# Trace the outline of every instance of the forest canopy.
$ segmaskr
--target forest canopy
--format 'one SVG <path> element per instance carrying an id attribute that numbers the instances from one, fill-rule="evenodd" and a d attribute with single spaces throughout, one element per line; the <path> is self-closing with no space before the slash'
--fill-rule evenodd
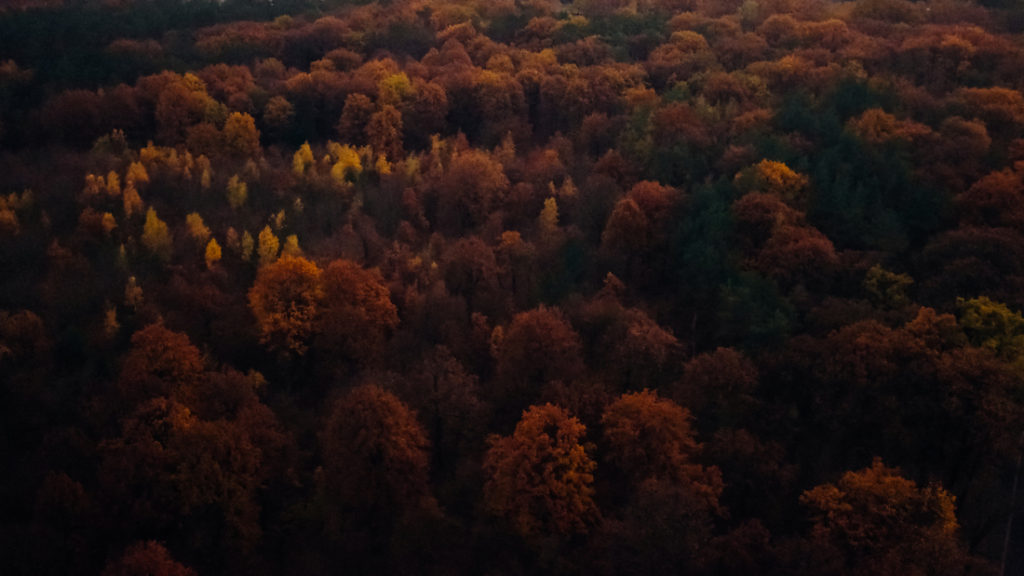
<path id="1" fill-rule="evenodd" d="M 956 576 L 1024 574 L 1022 459 L 1024 444 L 1024 6 L 1013 0 L 188 0 L 17 0 L 0 4 L 0 474 L 0 572 L 12 574 L 428 574 Z"/>

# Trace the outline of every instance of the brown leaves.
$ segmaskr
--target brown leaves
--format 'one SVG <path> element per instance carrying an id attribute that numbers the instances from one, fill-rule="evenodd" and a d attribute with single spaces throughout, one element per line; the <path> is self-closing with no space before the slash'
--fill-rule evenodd
<path id="1" fill-rule="evenodd" d="M 525 535 L 540 533 L 564 535 L 587 532 L 599 516 L 593 497 L 593 471 L 596 466 L 581 443 L 586 427 L 557 406 L 546 404 L 525 411 L 512 436 L 490 438 L 491 446 L 484 459 L 484 468 L 487 478 L 484 488 L 485 503 L 490 511 L 507 519 L 518 532 Z"/>
<path id="2" fill-rule="evenodd" d="M 348 509 L 369 510 L 384 514 L 391 514 L 431 504 L 428 483 L 428 443 L 426 434 L 413 412 L 392 394 L 375 385 L 364 385 L 351 390 L 335 403 L 323 435 L 324 463 L 324 482 L 322 487 L 329 501 Z"/>
<path id="3" fill-rule="evenodd" d="M 963 552 L 955 538 L 958 526 L 954 511 L 954 497 L 934 483 L 923 488 L 900 476 L 900 470 L 887 467 L 877 457 L 871 467 L 858 471 L 845 473 L 836 484 L 824 484 L 802 493 L 801 503 L 810 509 L 815 523 L 814 533 L 836 544 L 849 554 L 850 561 L 856 566 L 872 566 L 884 573 L 905 573 L 918 570 L 931 574 L 939 565 L 950 571 Z"/>

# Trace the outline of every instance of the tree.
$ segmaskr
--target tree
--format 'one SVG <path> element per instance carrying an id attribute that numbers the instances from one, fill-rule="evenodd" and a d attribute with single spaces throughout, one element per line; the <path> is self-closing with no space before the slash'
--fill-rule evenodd
<path id="1" fill-rule="evenodd" d="M 195 571 L 176 562 L 165 547 L 155 541 L 148 541 L 134 544 L 126 549 L 124 553 L 118 560 L 110 562 L 102 572 L 102 576 L 195 576 Z"/>
<path id="2" fill-rule="evenodd" d="M 502 330 L 500 340 L 495 342 L 496 376 L 504 385 L 503 395 L 510 409 L 522 407 L 531 402 L 540 386 L 555 381 L 569 382 L 580 376 L 584 368 L 579 337 L 562 313 L 557 309 L 542 307 L 517 314 L 507 328 Z"/>
<path id="3" fill-rule="evenodd" d="M 201 354 L 185 334 L 172 331 L 159 324 L 152 324 L 134 333 L 131 339 L 131 349 L 125 356 L 118 380 L 118 387 L 123 397 L 134 403 L 161 396 L 170 397 L 183 388 L 196 386 L 203 376 L 204 366 Z"/>
<path id="4" fill-rule="evenodd" d="M 429 489 L 428 465 L 429 459 L 427 435 L 411 410 L 394 395 L 373 384 L 353 388 L 334 403 L 323 436 L 324 479 L 322 488 L 327 499 L 343 511 L 369 513 L 381 516 L 376 521 L 388 521 L 401 512 L 432 505 Z"/>
<path id="5" fill-rule="evenodd" d="M 701 448 L 692 429 L 690 413 L 672 401 L 658 397 L 657 393 L 647 390 L 639 392 L 624 394 L 606 408 L 601 420 L 608 461 L 624 473 L 637 486 L 645 480 L 662 481 L 685 488 L 692 493 L 692 498 L 706 511 L 718 511 L 718 498 L 723 488 L 718 468 L 706 468 L 695 462 Z"/>
<path id="6" fill-rule="evenodd" d="M 277 260 L 280 246 L 278 237 L 274 235 L 269 225 L 266 225 L 258 236 L 258 259 L 260 267 L 268 265 Z"/>
<path id="7" fill-rule="evenodd" d="M 146 218 L 141 239 L 144 246 L 155 256 L 161 260 L 165 261 L 169 261 L 171 257 L 173 247 L 168 225 L 158 217 L 156 211 L 151 206 L 147 211 Z"/>
<path id="8" fill-rule="evenodd" d="M 331 262 L 322 275 L 323 300 L 318 329 L 321 335 L 317 344 L 328 350 L 361 361 L 372 360 L 381 354 L 388 335 L 399 323 L 396 307 L 391 301 L 389 292 L 378 270 L 365 270 L 357 264 L 348 260 L 340 259 Z"/>
<path id="9" fill-rule="evenodd" d="M 557 200 L 553 197 L 549 197 L 544 202 L 544 206 L 538 218 L 538 224 L 542 237 L 550 237 L 558 231 L 559 216 Z"/>
<path id="10" fill-rule="evenodd" d="M 315 161 L 309 142 L 307 141 L 294 153 L 292 166 L 293 172 L 296 176 L 300 176 L 304 175 L 309 167 L 315 165 Z"/>
<path id="11" fill-rule="evenodd" d="M 233 209 L 237 210 L 245 204 L 248 197 L 248 186 L 246 182 L 240 179 L 236 173 L 229 180 L 227 186 L 227 196 L 229 204 Z"/>
<path id="12" fill-rule="evenodd" d="M 959 324 L 968 336 L 972 344 L 988 350 L 1011 362 L 1024 362 L 1024 319 L 1019 312 L 1014 312 L 1006 305 L 982 296 L 971 300 L 959 298 L 957 302 L 960 312 Z"/>
<path id="13" fill-rule="evenodd" d="M 208 243 L 205 249 L 204 257 L 207 267 L 211 268 L 219 262 L 222 256 L 222 251 L 220 246 L 215 238 L 211 238 Z"/>
<path id="14" fill-rule="evenodd" d="M 634 185 L 626 195 L 618 201 L 608 219 L 601 237 L 602 248 L 613 254 L 625 257 L 630 263 L 651 262 L 652 257 L 663 249 L 668 239 L 675 209 L 684 196 L 677 190 L 652 181 L 643 181 Z"/>
<path id="15" fill-rule="evenodd" d="M 877 457 L 871 466 L 859 471 L 846 472 L 837 483 L 824 484 L 802 493 L 800 502 L 809 509 L 814 523 L 812 536 L 839 548 L 854 574 L 890 574 L 899 573 L 958 574 L 963 572 L 966 556 L 957 539 L 958 524 L 955 515 L 954 498 L 939 485 L 933 484 L 923 487 L 902 477 L 899 470 L 887 467 Z"/>
<path id="16" fill-rule="evenodd" d="M 960 221 L 967 226 L 1005 226 L 1024 231 L 1024 176 L 1019 172 L 1008 169 L 988 174 L 977 181 L 966 191 L 958 195 L 955 200 Z"/>
<path id="17" fill-rule="evenodd" d="M 709 427 L 701 429 L 713 429 L 723 425 L 740 424 L 756 403 L 753 395 L 758 385 L 758 370 L 754 363 L 741 352 L 731 348 L 718 348 L 712 351 L 699 354 L 685 364 L 683 376 L 674 388 L 673 398 L 678 402 L 694 410 Z"/>
<path id="18" fill-rule="evenodd" d="M 363 170 L 362 163 L 358 151 L 354 148 L 348 145 L 338 145 L 330 141 L 328 148 L 334 159 L 334 163 L 331 169 L 331 175 L 337 184 L 343 184 L 350 179 L 353 180 L 359 176 Z"/>
<path id="19" fill-rule="evenodd" d="M 500 204 L 509 186 L 509 182 L 501 165 L 488 153 L 477 150 L 468 150 L 458 153 L 453 157 L 437 188 L 438 200 L 438 224 L 448 231 L 460 231 L 470 226 L 482 224 Z"/>
<path id="20" fill-rule="evenodd" d="M 260 333 L 260 342 L 274 351 L 302 356 L 306 352 L 310 339 L 318 328 L 317 323 L 323 292 L 321 281 L 321 271 L 316 264 L 304 258 L 287 256 L 260 268 L 253 286 L 248 293 L 249 305 L 256 319 Z"/>
<path id="21" fill-rule="evenodd" d="M 206 245 L 210 239 L 211 230 L 205 224 L 201 216 L 197 213 L 193 212 L 186 216 L 186 226 L 189 236 L 200 246 Z"/>
<path id="22" fill-rule="evenodd" d="M 587 532 L 598 519 L 599 513 L 593 498 L 593 472 L 596 466 L 581 443 L 586 430 L 583 424 L 552 403 L 527 409 L 510 437 L 491 436 L 483 464 L 486 480 L 484 488 L 484 501 L 489 511 L 506 519 L 521 535 L 542 534 L 567 535 Z"/>
<path id="23" fill-rule="evenodd" d="M 392 105 L 384 105 L 380 110 L 372 114 L 366 126 L 366 140 L 377 155 L 386 157 L 393 162 L 403 157 L 402 132 L 402 116 L 400 111 Z"/>
<path id="24" fill-rule="evenodd" d="M 373 102 L 365 94 L 353 93 L 346 97 L 342 113 L 337 126 L 337 132 L 343 142 L 355 145 L 362 145 L 366 143 L 365 132 L 374 112 Z"/>
<path id="25" fill-rule="evenodd" d="M 234 112 L 228 118 L 222 131 L 225 149 L 231 155 L 238 158 L 254 158 L 260 151 L 260 133 L 255 124 L 255 119 L 247 113 Z"/>
<path id="26" fill-rule="evenodd" d="M 99 473 L 100 484 L 111 504 L 109 514 L 120 522 L 130 521 L 141 531 L 165 536 L 202 533 L 213 537 L 191 542 L 198 553 L 226 553 L 233 548 L 247 549 L 255 544 L 260 535 L 259 512 L 256 494 L 262 480 L 261 465 L 263 455 L 255 435 L 235 420 L 205 420 L 183 402 L 173 398 L 159 397 L 144 402 L 121 420 L 120 435 L 101 443 L 99 452 L 102 457 Z M 260 426 L 267 429 L 273 428 L 269 422 L 261 422 Z"/>
<path id="27" fill-rule="evenodd" d="M 269 99 L 266 104 L 263 111 L 263 122 L 265 126 L 272 135 L 282 135 L 291 127 L 295 114 L 294 106 L 283 96 L 277 95 Z"/>
<path id="28" fill-rule="evenodd" d="M 446 472 L 456 468 L 470 452 L 482 444 L 485 406 L 479 398 L 479 385 L 477 376 L 471 373 L 443 346 L 438 346 L 427 353 L 402 382 L 399 390 L 421 417 L 432 439 L 435 472 Z"/>

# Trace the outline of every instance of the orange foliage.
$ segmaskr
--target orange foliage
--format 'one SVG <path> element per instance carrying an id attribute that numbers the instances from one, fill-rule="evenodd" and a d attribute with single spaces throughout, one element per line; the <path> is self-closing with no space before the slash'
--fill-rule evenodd
<path id="1" fill-rule="evenodd" d="M 316 323 L 323 293 L 321 285 L 321 271 L 315 263 L 300 257 L 285 256 L 276 261 L 260 268 L 255 282 L 248 295 L 249 305 L 256 319 L 260 333 L 260 341 L 273 351 L 303 355 L 307 349 L 309 340 L 317 329 Z"/>
<path id="2" fill-rule="evenodd" d="M 571 417 L 562 409 L 551 404 L 532 407 L 524 412 L 512 435 L 505 437 L 492 436 L 483 464 L 486 477 L 484 492 L 485 503 L 491 512 L 503 517 L 521 534 L 570 534 L 587 532 L 598 518 L 598 510 L 593 500 L 593 472 L 596 466 L 581 443 L 586 429 L 576 418 Z"/>

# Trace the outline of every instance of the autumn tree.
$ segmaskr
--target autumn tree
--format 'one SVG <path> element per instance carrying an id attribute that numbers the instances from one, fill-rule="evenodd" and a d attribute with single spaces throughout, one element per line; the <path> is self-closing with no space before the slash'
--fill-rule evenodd
<path id="1" fill-rule="evenodd" d="M 484 490 L 485 504 L 491 512 L 505 518 L 521 535 L 542 534 L 568 535 L 588 532 L 600 515 L 593 499 L 593 472 L 596 466 L 581 442 L 586 431 L 583 425 L 560 408 L 551 404 L 532 407 L 524 412 L 512 435 L 504 437 L 492 436 L 484 460 L 485 483 Z"/>
<path id="2" fill-rule="evenodd" d="M 380 356 L 389 334 L 399 323 L 396 307 L 390 299 L 390 293 L 384 283 L 379 271 L 364 269 L 352 261 L 341 259 L 329 263 L 321 278 L 323 298 L 317 329 L 320 335 L 316 343 L 326 349 L 359 361 L 368 361 Z"/>
<path id="3" fill-rule="evenodd" d="M 735 181 L 740 188 L 746 191 L 755 191 L 776 196 L 791 206 L 799 209 L 805 207 L 808 202 L 806 191 L 809 181 L 807 177 L 794 171 L 784 163 L 765 159 L 747 170 L 737 174 Z"/>
<path id="4" fill-rule="evenodd" d="M 258 236 L 258 244 L 257 248 L 258 260 L 260 267 L 265 266 L 274 262 L 278 259 L 280 244 L 278 237 L 274 234 L 269 225 L 266 225 Z"/>
<path id="5" fill-rule="evenodd" d="M 398 160 L 403 156 L 402 135 L 402 119 L 401 112 L 393 106 L 385 105 L 378 111 L 371 115 L 366 127 L 366 140 L 376 154 L 382 155 L 392 161 Z"/>
<path id="6" fill-rule="evenodd" d="M 167 549 L 162 545 L 153 541 L 135 543 L 126 549 L 122 556 L 115 561 L 110 562 L 102 572 L 102 576 L 195 576 L 195 571 L 175 561 Z"/>
<path id="7" fill-rule="evenodd" d="M 956 574 L 962 573 L 967 558 L 957 538 L 958 526 L 954 506 L 954 498 L 939 485 L 933 484 L 921 487 L 912 481 L 902 477 L 899 470 L 885 466 L 879 458 L 871 466 L 862 470 L 847 472 L 835 483 L 823 484 L 803 493 L 799 501 L 810 510 L 814 524 L 811 536 L 837 547 L 845 558 L 851 574 L 901 573 Z"/>
<path id="8" fill-rule="evenodd" d="M 202 377 L 204 369 L 203 359 L 199 351 L 184 334 L 172 331 L 160 324 L 152 324 L 136 332 L 131 339 L 131 349 L 125 356 L 118 381 L 118 387 L 124 397 L 135 402 L 159 396 L 172 396 L 181 388 L 197 386 Z"/>
<path id="9" fill-rule="evenodd" d="M 215 238 L 211 238 L 207 244 L 204 253 L 204 259 L 208 268 L 213 268 L 220 260 L 222 256 L 222 250 L 219 244 Z"/>
<path id="10" fill-rule="evenodd" d="M 367 127 L 375 110 L 372 101 L 365 94 L 353 93 L 346 97 L 342 113 L 337 125 L 337 132 L 342 141 L 356 145 L 366 144 L 365 136 Z"/>
<path id="11" fill-rule="evenodd" d="M 496 376 L 504 387 L 502 396 L 516 408 L 530 403 L 541 386 L 554 381 L 568 382 L 580 376 L 583 370 L 582 350 L 579 337 L 560 310 L 543 307 L 517 314 L 507 328 L 500 330 L 492 342 L 496 364 Z"/>
<path id="12" fill-rule="evenodd" d="M 248 294 L 249 305 L 258 325 L 261 343 L 273 351 L 303 356 L 308 348 L 309 342 L 316 331 L 323 293 L 320 268 L 314 263 L 304 258 L 287 256 L 260 268 L 254 284 Z"/>
<path id="13" fill-rule="evenodd" d="M 383 515 L 378 522 L 403 511 L 431 505 L 428 471 L 429 456 L 427 435 L 413 412 L 394 395 L 373 384 L 353 388 L 334 403 L 322 437 L 324 469 L 323 489 L 327 500 L 337 506 L 340 513 L 370 513 Z"/>
<path id="14" fill-rule="evenodd" d="M 243 206 L 246 202 L 248 197 L 248 184 L 236 174 L 229 179 L 226 190 L 228 202 L 233 209 L 237 210 Z"/>
<path id="15" fill-rule="evenodd" d="M 675 386 L 673 398 L 707 419 L 708 426 L 740 424 L 756 405 L 754 395 L 759 379 L 758 371 L 754 363 L 740 351 L 730 348 L 718 348 L 712 351 L 700 354 L 686 363 L 682 378 Z"/>
<path id="16" fill-rule="evenodd" d="M 695 461 L 701 449 L 692 430 L 690 413 L 671 400 L 658 397 L 656 392 L 645 390 L 623 395 L 606 408 L 601 421 L 604 439 L 608 449 L 607 460 L 620 470 L 636 485 L 646 480 L 658 480 L 685 487 L 693 493 L 694 500 L 699 502 L 705 513 L 718 511 L 718 498 L 722 489 L 721 475 L 716 468 L 706 468 Z"/>
<path id="17" fill-rule="evenodd" d="M 211 231 L 205 224 L 201 216 L 197 213 L 193 212 L 186 216 L 186 227 L 188 234 L 195 243 L 200 247 L 205 246 L 210 239 Z"/>
<path id="18" fill-rule="evenodd" d="M 170 260 L 173 248 L 172 241 L 168 225 L 158 217 L 154 208 L 150 207 L 147 211 L 141 241 L 151 254 L 164 261 Z"/>
<path id="19" fill-rule="evenodd" d="M 480 388 L 477 376 L 473 374 L 442 345 L 426 353 L 402 382 L 399 390 L 421 417 L 432 440 L 434 463 L 438 472 L 451 471 L 470 450 L 482 445 L 484 419 L 486 406 L 480 399 Z"/>
<path id="20" fill-rule="evenodd" d="M 260 150 L 260 133 L 255 124 L 255 119 L 247 113 L 233 112 L 228 118 L 222 130 L 225 150 L 231 155 L 240 158 L 254 158 Z"/>
<path id="21" fill-rule="evenodd" d="M 485 152 L 477 150 L 469 150 L 459 153 L 451 159 L 451 163 L 438 185 L 438 224 L 447 230 L 457 231 L 483 223 L 501 202 L 509 186 L 509 182 L 501 165 Z"/>

